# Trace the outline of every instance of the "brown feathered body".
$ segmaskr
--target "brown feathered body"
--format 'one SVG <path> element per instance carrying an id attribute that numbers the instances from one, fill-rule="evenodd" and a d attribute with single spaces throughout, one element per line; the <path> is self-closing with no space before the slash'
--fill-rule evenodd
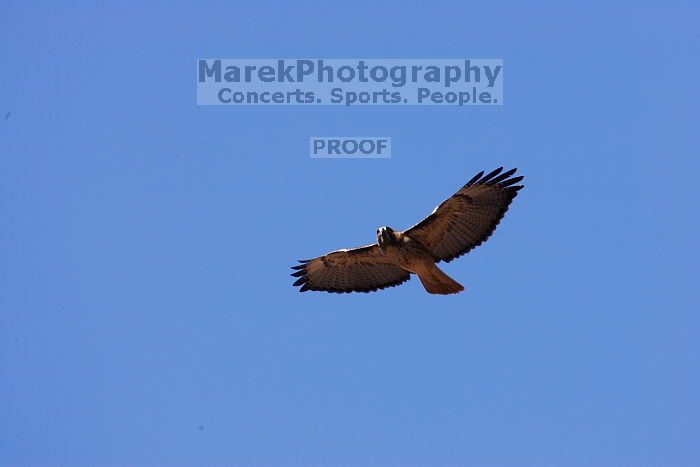
<path id="1" fill-rule="evenodd" d="M 464 290 L 463 286 L 456 282 L 436 266 L 441 261 L 448 262 L 467 253 L 487 240 L 494 231 L 523 185 L 516 185 L 522 180 L 522 176 L 512 177 L 516 169 L 502 172 L 502 167 L 485 175 L 481 172 L 475 176 L 456 193 L 436 207 L 430 215 L 405 231 L 397 232 L 388 227 L 381 227 L 377 232 L 377 243 L 353 249 L 338 250 L 310 260 L 301 260 L 292 273 L 301 292 L 309 290 L 339 293 L 358 292 L 369 292 L 398 285 L 408 280 L 411 274 L 416 274 L 427 291 L 432 294 L 452 294 Z"/>
<path id="2" fill-rule="evenodd" d="M 465 288 L 455 281 L 438 268 L 435 259 L 425 246 L 405 233 L 401 232 L 396 232 L 387 227 L 381 227 L 378 232 L 378 245 L 389 262 L 409 272 L 417 275 L 427 292 L 434 294 L 441 294 L 446 295 L 460 292 Z"/>

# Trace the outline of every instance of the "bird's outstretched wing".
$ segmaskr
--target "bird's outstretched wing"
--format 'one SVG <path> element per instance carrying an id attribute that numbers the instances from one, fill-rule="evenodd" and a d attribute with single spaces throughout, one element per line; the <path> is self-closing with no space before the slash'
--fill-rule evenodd
<path id="1" fill-rule="evenodd" d="M 450 261 L 468 252 L 488 239 L 502 219 L 510 204 L 524 185 L 516 185 L 523 177 L 511 177 L 518 169 L 512 169 L 501 174 L 502 167 L 484 176 L 483 171 L 475 176 L 455 194 L 443 202 L 426 218 L 403 233 L 420 242 L 429 250 L 437 261 Z"/>
<path id="2" fill-rule="evenodd" d="M 291 275 L 300 278 L 293 284 L 300 287 L 300 292 L 311 290 L 338 293 L 361 292 L 370 292 L 398 285 L 410 279 L 410 272 L 389 263 L 376 244 L 352 249 L 335 251 L 311 260 L 301 260 L 299 265 L 291 267 L 297 271 Z"/>

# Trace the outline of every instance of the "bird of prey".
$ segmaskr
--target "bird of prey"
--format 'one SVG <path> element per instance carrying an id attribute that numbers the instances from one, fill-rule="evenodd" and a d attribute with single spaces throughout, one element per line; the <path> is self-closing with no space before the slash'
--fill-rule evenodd
<path id="1" fill-rule="evenodd" d="M 522 180 L 522 176 L 512 177 L 517 169 L 512 169 L 502 173 L 503 166 L 484 176 L 483 171 L 476 175 L 452 196 L 437 206 L 429 216 L 407 230 L 400 232 L 385 226 L 377 229 L 377 243 L 357 248 L 338 250 L 310 260 L 300 260 L 298 265 L 291 267 L 296 271 L 291 275 L 298 278 L 293 286 L 301 286 L 300 291 L 323 291 L 335 293 L 368 292 L 395 286 L 407 281 L 411 274 L 416 274 L 429 294 L 453 294 L 463 291 L 464 287 L 440 270 L 436 264 L 442 261 L 448 262 L 467 253 L 490 237 L 519 191 L 524 186 L 516 184 Z"/>

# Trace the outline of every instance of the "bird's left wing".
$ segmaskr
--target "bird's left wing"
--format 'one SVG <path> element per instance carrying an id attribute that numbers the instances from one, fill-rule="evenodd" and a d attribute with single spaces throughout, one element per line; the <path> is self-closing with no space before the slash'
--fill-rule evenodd
<path id="1" fill-rule="evenodd" d="M 517 169 L 512 169 L 501 174 L 502 167 L 484 176 L 484 172 L 480 172 L 455 194 L 442 203 L 426 218 L 403 233 L 418 241 L 430 251 L 436 261 L 449 261 L 470 251 L 475 247 L 480 245 L 489 238 L 503 217 L 509 206 L 523 185 L 517 185 L 523 178 L 522 176 L 512 177 Z"/>
<path id="2" fill-rule="evenodd" d="M 398 285 L 410 279 L 410 273 L 390 263 L 376 244 L 347 250 L 338 250 L 310 260 L 301 260 L 299 265 L 291 267 L 297 271 L 291 275 L 299 278 L 293 285 L 301 286 L 300 292 L 311 290 L 338 293 L 361 292 L 369 292 Z"/>

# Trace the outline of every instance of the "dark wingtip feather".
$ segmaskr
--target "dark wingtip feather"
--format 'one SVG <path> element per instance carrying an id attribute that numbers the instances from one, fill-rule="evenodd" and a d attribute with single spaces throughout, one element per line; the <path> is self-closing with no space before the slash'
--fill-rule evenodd
<path id="1" fill-rule="evenodd" d="M 491 186 L 492 185 L 502 182 L 504 180 L 505 180 L 516 172 L 517 168 L 514 168 L 510 170 L 501 174 L 488 182 Z"/>
<path id="2" fill-rule="evenodd" d="M 311 259 L 306 259 L 302 260 L 296 260 L 300 263 L 307 263 L 311 261 Z"/>
<path id="3" fill-rule="evenodd" d="M 506 187 L 513 185 L 523 180 L 524 176 L 518 176 L 504 181 L 501 185 L 501 186 Z"/>
<path id="4" fill-rule="evenodd" d="M 293 277 L 300 277 L 306 274 L 306 272 L 305 270 L 301 270 L 299 271 L 294 272 L 291 274 L 289 274 Z"/>
<path id="5" fill-rule="evenodd" d="M 306 283 L 309 279 L 305 276 L 300 278 L 296 281 L 295 281 L 293 285 L 295 286 L 299 286 Z"/>
<path id="6" fill-rule="evenodd" d="M 304 284 L 299 290 L 299 292 L 304 292 L 308 290 L 310 290 L 310 288 L 308 284 Z"/>
<path id="7" fill-rule="evenodd" d="M 466 185 L 468 186 L 471 185 L 479 180 L 484 173 L 484 171 L 482 171 L 477 174 L 470 180 L 468 181 Z"/>
<path id="8" fill-rule="evenodd" d="M 296 270 L 300 270 L 306 268 L 306 264 L 302 264 L 300 265 L 296 265 L 291 267 L 291 269 Z"/>
<path id="9" fill-rule="evenodd" d="M 483 184 L 487 182 L 492 178 L 500 173 L 503 169 L 502 165 L 501 167 L 498 168 L 491 172 L 481 179 L 479 181 L 480 184 Z"/>

